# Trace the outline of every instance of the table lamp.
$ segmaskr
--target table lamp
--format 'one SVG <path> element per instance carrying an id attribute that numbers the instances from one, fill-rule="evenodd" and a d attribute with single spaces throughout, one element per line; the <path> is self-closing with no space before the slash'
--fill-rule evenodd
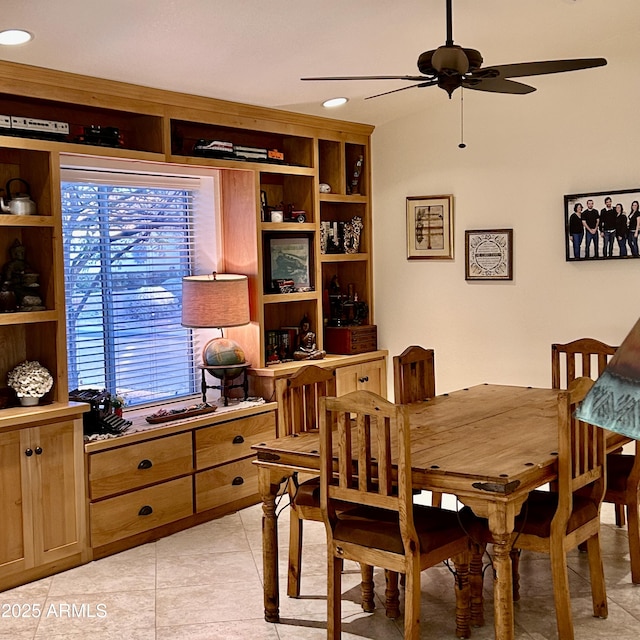
<path id="1" fill-rule="evenodd" d="M 202 384 L 203 390 L 203 402 L 206 402 L 206 388 L 204 374 L 205 369 L 222 381 L 222 389 L 226 405 L 227 401 L 226 390 L 233 386 L 229 382 L 238 376 L 247 366 L 243 349 L 234 341 L 224 337 L 223 329 L 245 325 L 250 322 L 248 283 L 248 277 L 244 275 L 213 273 L 209 275 L 198 275 L 182 277 L 182 326 L 190 328 L 219 328 L 222 335 L 207 342 L 202 350 L 203 372 Z"/>
<path id="2" fill-rule="evenodd" d="M 575 415 L 578 419 L 640 441 L 640 320 L 638 320 L 582 402 Z"/>

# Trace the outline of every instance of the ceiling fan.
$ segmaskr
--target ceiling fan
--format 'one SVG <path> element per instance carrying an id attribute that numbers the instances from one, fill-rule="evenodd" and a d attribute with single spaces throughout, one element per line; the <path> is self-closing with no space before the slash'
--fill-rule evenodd
<path id="1" fill-rule="evenodd" d="M 408 89 L 420 87 L 438 86 L 446 91 L 450 98 L 455 90 L 461 87 L 474 90 L 510 94 L 529 94 L 536 88 L 509 78 L 543 75 L 603 66 L 608 62 L 603 58 L 593 58 L 543 61 L 508 64 L 482 68 L 483 58 L 479 51 L 454 44 L 452 33 L 452 0 L 446 0 L 447 37 L 445 45 L 420 54 L 417 63 L 421 75 L 347 76 L 300 78 L 307 81 L 364 80 L 403 80 L 417 83 L 368 97 L 373 98 Z"/>

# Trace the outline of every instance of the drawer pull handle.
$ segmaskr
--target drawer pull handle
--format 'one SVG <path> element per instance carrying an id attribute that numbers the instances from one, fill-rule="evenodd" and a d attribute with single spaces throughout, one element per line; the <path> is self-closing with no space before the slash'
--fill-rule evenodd
<path id="1" fill-rule="evenodd" d="M 33 450 L 31 448 L 27 448 L 25 451 L 25 455 L 28 457 L 31 457 L 33 454 Z"/>
<path id="2" fill-rule="evenodd" d="M 150 460 L 146 459 L 143 459 L 138 465 L 138 469 L 142 470 L 152 468 L 153 464 Z"/>
<path id="3" fill-rule="evenodd" d="M 232 485 L 237 486 L 241 485 L 244 483 L 244 479 L 240 476 L 237 476 L 233 479 L 232 484 Z"/>
<path id="4" fill-rule="evenodd" d="M 43 449 L 39 446 L 38 445 L 35 449 L 36 456 L 37 455 L 41 455 L 43 453 Z"/>
<path id="5" fill-rule="evenodd" d="M 151 506 L 147 505 L 145 505 L 139 510 L 138 515 L 141 516 L 147 516 L 152 514 L 153 510 Z"/>
<path id="6" fill-rule="evenodd" d="M 240 444 L 244 443 L 244 439 L 242 435 L 236 435 L 233 440 L 233 444 Z"/>
<path id="7" fill-rule="evenodd" d="M 359 382 L 362 383 L 368 382 L 369 378 L 367 377 L 369 376 L 359 377 Z"/>

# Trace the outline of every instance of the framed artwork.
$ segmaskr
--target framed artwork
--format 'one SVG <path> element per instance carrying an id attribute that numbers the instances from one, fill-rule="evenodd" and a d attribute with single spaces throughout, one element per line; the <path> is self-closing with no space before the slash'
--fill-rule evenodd
<path id="1" fill-rule="evenodd" d="M 513 280 L 513 229 L 498 229 L 496 230 L 465 230 L 465 280 Z"/>
<path id="2" fill-rule="evenodd" d="M 639 213 L 640 188 L 564 195 L 564 224 L 566 261 L 576 261 L 636 258 L 640 257 L 638 247 L 638 233 L 640 229 Z"/>
<path id="3" fill-rule="evenodd" d="M 289 293 L 313 290 L 312 247 L 313 247 L 311 235 L 292 235 L 284 233 L 282 234 L 268 234 L 265 238 L 265 292 L 280 293 Z"/>
<path id="4" fill-rule="evenodd" d="M 453 259 L 453 195 L 441 195 L 439 196 L 427 196 L 407 197 L 406 201 L 407 247 L 407 259 Z"/>

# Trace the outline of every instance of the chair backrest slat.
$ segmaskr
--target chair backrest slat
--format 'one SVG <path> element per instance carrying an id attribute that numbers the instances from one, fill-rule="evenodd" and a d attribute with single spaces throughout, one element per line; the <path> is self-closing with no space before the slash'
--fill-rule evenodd
<path id="1" fill-rule="evenodd" d="M 581 338 L 565 344 L 556 343 L 552 344 L 552 387 L 558 389 L 562 388 L 566 389 L 571 381 L 582 376 L 596 379 L 602 374 L 610 359 L 615 353 L 618 348 L 592 338 Z M 565 376 L 562 375 L 563 369 Z"/>
<path id="2" fill-rule="evenodd" d="M 394 378 L 394 399 L 396 403 L 405 404 L 421 401 L 435 397 L 435 358 L 433 349 L 425 349 L 419 346 L 414 345 L 409 347 L 401 354 L 393 358 Z"/>

